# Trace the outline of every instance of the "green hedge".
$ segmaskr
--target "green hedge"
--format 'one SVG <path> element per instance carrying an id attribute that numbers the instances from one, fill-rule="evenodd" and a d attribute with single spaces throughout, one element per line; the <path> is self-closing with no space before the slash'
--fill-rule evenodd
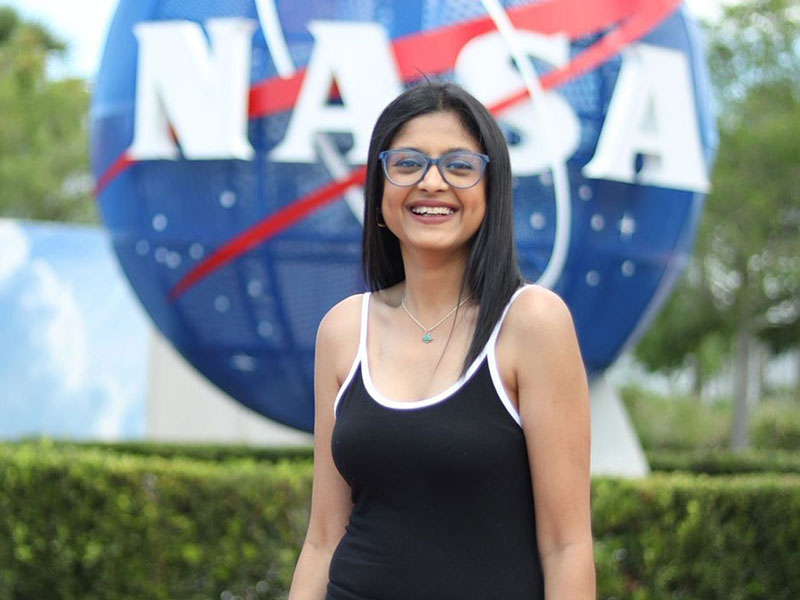
<path id="1" fill-rule="evenodd" d="M 729 445 L 732 417 L 730 403 L 716 403 L 707 405 L 692 397 L 682 396 L 664 396 L 635 385 L 627 385 L 618 390 L 642 445 L 646 450 L 655 449 L 709 449 L 724 448 Z"/>
<path id="2" fill-rule="evenodd" d="M 266 447 L 241 444 L 224 444 L 135 441 L 112 442 L 55 440 L 48 438 L 30 438 L 15 442 L 11 441 L 4 443 L 11 445 L 41 444 L 61 450 L 78 450 L 95 449 L 122 454 L 141 456 L 156 456 L 164 458 L 185 458 L 195 460 L 218 462 L 240 459 L 250 459 L 258 461 L 273 462 L 281 460 L 311 460 L 313 456 L 313 446 Z"/>
<path id="3" fill-rule="evenodd" d="M 222 464 L 155 457 L 141 457 L 48 444 L 0 446 L 0 599 L 6 600 L 29 600 L 47 598 L 92 600 L 205 599 L 228 597 L 280 599 L 287 586 L 307 524 L 311 477 L 311 461 L 279 461 L 272 464 L 240 460 Z"/>
<path id="4" fill-rule="evenodd" d="M 606 599 L 659 600 L 664 599 L 787 600 L 800 598 L 800 477 L 793 475 L 752 475 L 725 477 L 680 474 L 658 474 L 643 480 L 594 479 L 592 505 L 599 598 Z"/>
<path id="5" fill-rule="evenodd" d="M 753 414 L 750 426 L 751 442 L 754 448 L 782 450 L 800 450 L 800 404 L 795 401 L 783 401 L 766 402 L 759 405 Z"/>
<path id="6" fill-rule="evenodd" d="M 646 450 L 664 449 L 679 450 L 723 449 L 729 447 L 733 421 L 732 398 L 720 398 L 709 404 L 692 395 L 662 395 L 632 384 L 623 386 L 618 390 L 641 442 Z M 762 397 L 752 409 L 749 424 L 750 443 L 753 449 L 764 450 L 779 450 L 800 452 L 800 405 L 796 389 L 786 388 L 772 391 Z"/>
<path id="7" fill-rule="evenodd" d="M 751 473 L 791 473 L 800 474 L 800 451 L 774 451 L 752 450 L 743 451 L 721 450 L 708 451 L 704 450 L 688 451 L 650 450 L 645 452 L 652 471 L 670 472 L 680 471 L 713 475 L 727 475 Z"/>
<path id="8" fill-rule="evenodd" d="M 177 458 L 215 462 L 223 462 L 242 459 L 271 463 L 280 461 L 313 460 L 313 447 L 262 447 L 241 445 L 132 442 L 80 442 L 43 439 L 6 443 L 13 446 L 18 445 L 40 444 L 59 452 L 95 449 L 116 454 L 150 457 Z M 668 472 L 677 471 L 712 474 L 775 473 L 800 473 L 800 451 L 758 450 L 737 451 L 713 449 L 685 450 L 652 449 L 645 451 L 652 470 Z"/>
<path id="9" fill-rule="evenodd" d="M 307 523 L 311 478 L 310 460 L 277 461 L 232 460 L 223 462 L 140 456 L 49 443 L 0 445 L 0 598 L 7 600 L 54 598 L 65 600 L 234 599 L 277 599 L 285 596 Z M 657 474 L 643 480 L 594 479 L 592 484 L 595 549 L 600 599 L 720 598 L 786 600 L 800 598 L 800 475 L 707 476 L 683 474 Z"/>

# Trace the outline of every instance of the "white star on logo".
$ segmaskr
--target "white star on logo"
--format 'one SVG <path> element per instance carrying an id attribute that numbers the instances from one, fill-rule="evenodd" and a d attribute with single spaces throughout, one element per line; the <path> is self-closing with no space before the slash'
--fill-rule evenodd
<path id="1" fill-rule="evenodd" d="M 628 212 L 625 212 L 622 218 L 620 219 L 619 224 L 620 237 L 628 239 L 635 232 L 636 226 L 635 220 L 633 218 Z"/>

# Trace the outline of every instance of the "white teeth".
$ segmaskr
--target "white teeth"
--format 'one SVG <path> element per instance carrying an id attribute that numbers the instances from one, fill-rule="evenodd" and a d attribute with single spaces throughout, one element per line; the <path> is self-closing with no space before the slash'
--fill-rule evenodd
<path id="1" fill-rule="evenodd" d="M 454 213 L 454 209 L 448 207 L 440 206 L 416 206 L 411 208 L 412 212 L 419 215 L 448 215 Z"/>

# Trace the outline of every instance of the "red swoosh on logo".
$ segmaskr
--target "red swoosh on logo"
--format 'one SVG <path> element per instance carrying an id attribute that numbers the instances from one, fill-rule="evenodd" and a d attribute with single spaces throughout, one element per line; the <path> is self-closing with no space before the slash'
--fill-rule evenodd
<path id="1" fill-rule="evenodd" d="M 644 6 L 664 3 L 645 0 L 619 0 L 614 3 L 588 2 L 584 0 L 551 0 L 551 1 L 511 8 L 506 11 L 516 28 L 546 34 L 563 33 L 573 40 L 609 27 L 644 10 Z M 468 41 L 495 28 L 493 21 L 487 16 L 430 31 L 414 34 L 393 40 L 392 45 L 399 72 L 404 82 L 420 78 L 420 72 L 428 74 L 443 72 L 453 68 L 459 52 Z M 301 68 L 292 77 L 285 79 L 275 77 L 254 85 L 250 92 L 249 114 L 253 119 L 292 109 L 296 102 L 306 70 Z"/>
<path id="2" fill-rule="evenodd" d="M 169 300 L 174 300 L 194 284 L 216 269 L 248 251 L 304 217 L 311 212 L 336 199 L 351 187 L 363 184 L 366 178 L 366 167 L 359 167 L 351 172 L 346 178 L 326 184 L 313 192 L 273 213 L 266 219 L 249 228 L 216 250 L 185 275 L 169 292 Z"/>
<path id="3" fill-rule="evenodd" d="M 627 45 L 649 32 L 680 5 L 681 0 L 620 0 L 612 4 L 588 3 L 583 0 L 553 0 L 536 4 L 509 9 L 508 14 L 516 28 L 544 33 L 563 32 L 572 39 L 592 33 L 623 20 L 621 25 L 578 55 L 564 68 L 551 70 L 540 79 L 544 90 L 556 87 L 590 70 L 616 54 Z M 168 294 L 173 301 L 204 277 L 300 220 L 308 214 L 333 201 L 351 187 L 363 184 L 365 177 L 365 167 L 358 167 L 344 179 L 330 183 L 295 201 L 241 233 L 208 256 L 184 276 Z M 420 72 L 435 73 L 451 69 L 458 53 L 465 43 L 476 36 L 495 29 L 491 19 L 484 18 L 397 39 L 392 44 L 401 75 L 405 82 L 417 78 Z M 253 119 L 292 108 L 300 91 L 305 70 L 300 70 L 291 79 L 274 78 L 251 87 L 249 114 Z M 95 191 L 96 196 L 119 174 L 135 162 L 123 153 L 99 179 Z M 528 90 L 520 91 L 488 108 L 495 115 L 528 98 Z"/>

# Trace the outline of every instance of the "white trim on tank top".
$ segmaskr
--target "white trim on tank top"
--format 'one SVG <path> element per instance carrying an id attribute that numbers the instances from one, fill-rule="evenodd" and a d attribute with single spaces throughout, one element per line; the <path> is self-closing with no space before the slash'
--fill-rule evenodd
<path id="1" fill-rule="evenodd" d="M 342 395 L 349 385 L 354 376 L 361 361 L 362 346 L 365 346 L 366 338 L 366 325 L 368 314 L 368 309 L 369 303 L 367 299 L 369 292 L 362 294 L 360 328 L 358 349 L 351 366 L 348 375 L 342 383 L 336 395 L 333 406 L 334 418 L 335 418 L 337 408 Z"/>
<path id="2" fill-rule="evenodd" d="M 483 359 L 487 358 L 492 383 L 504 407 L 517 424 L 521 426 L 521 418 L 510 399 L 502 382 L 496 362 L 495 346 L 503 322 L 512 304 L 519 294 L 530 285 L 525 285 L 516 290 L 509 300 L 486 345 L 462 376 L 447 388 L 431 397 L 418 400 L 402 401 L 393 400 L 383 395 L 374 384 L 370 374 L 367 353 L 367 332 L 370 292 L 364 293 L 362 297 L 362 310 L 358 350 L 351 367 L 335 398 L 333 409 L 335 414 L 342 395 L 351 382 L 360 364 L 362 368 L 362 378 L 366 391 L 375 402 L 388 408 L 402 410 L 410 410 L 422 408 L 442 402 L 457 392 L 474 374 L 480 366 Z"/>

